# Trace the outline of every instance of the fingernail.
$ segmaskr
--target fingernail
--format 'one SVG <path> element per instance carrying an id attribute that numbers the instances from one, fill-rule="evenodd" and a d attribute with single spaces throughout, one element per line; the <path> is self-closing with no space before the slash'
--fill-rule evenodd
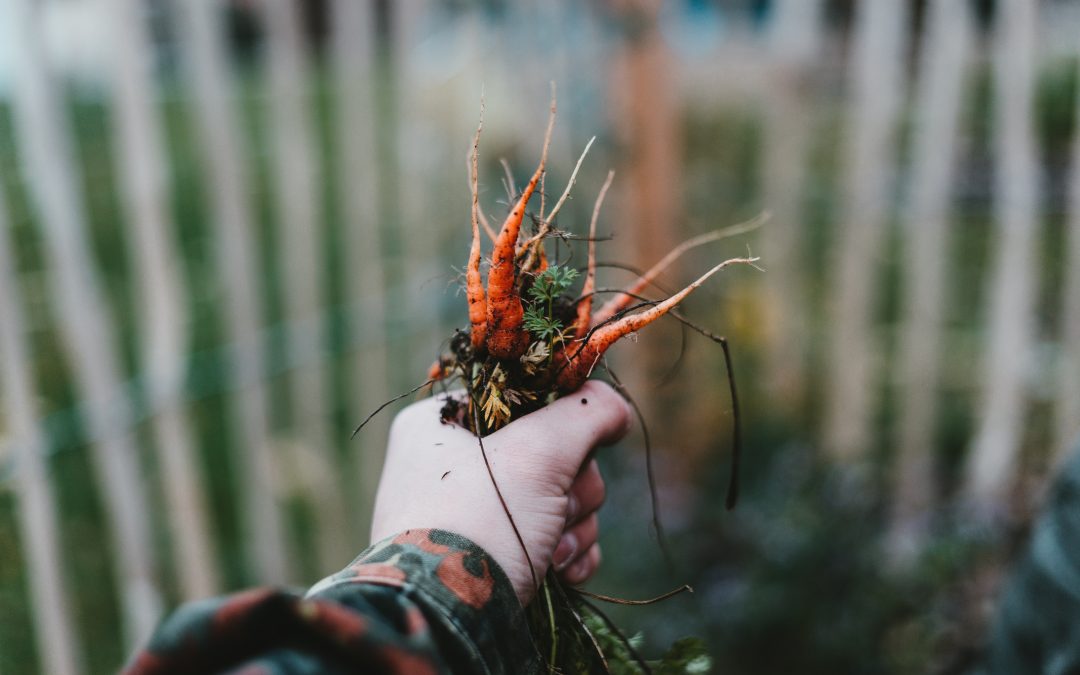
<path id="1" fill-rule="evenodd" d="M 561 572 L 567 565 L 578 548 L 577 537 L 572 533 L 568 532 L 563 534 L 553 554 L 552 560 L 555 570 Z"/>
<path id="2" fill-rule="evenodd" d="M 577 517 L 580 506 L 579 502 L 574 494 L 570 494 L 568 498 L 568 502 L 566 518 L 566 522 L 571 522 Z"/>

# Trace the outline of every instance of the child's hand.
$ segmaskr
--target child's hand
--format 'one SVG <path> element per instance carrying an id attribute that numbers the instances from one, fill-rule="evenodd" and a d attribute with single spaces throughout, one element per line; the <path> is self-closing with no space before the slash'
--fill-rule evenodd
<path id="1" fill-rule="evenodd" d="M 589 381 L 578 391 L 514 422 L 483 439 L 492 470 L 532 560 L 539 581 L 552 563 L 569 584 L 581 583 L 592 575 L 600 561 L 596 512 L 604 500 L 604 485 L 595 461 L 584 462 L 595 447 L 614 442 L 625 434 L 632 419 L 629 405 L 606 384 Z M 523 606 L 535 593 L 525 556 L 499 500 L 483 462 L 476 436 L 459 426 L 440 423 L 441 396 L 411 405 L 396 416 L 391 430 L 385 466 L 377 494 L 372 529 L 373 542 L 411 528 L 437 528 L 463 535 L 485 549 L 508 575 Z"/>

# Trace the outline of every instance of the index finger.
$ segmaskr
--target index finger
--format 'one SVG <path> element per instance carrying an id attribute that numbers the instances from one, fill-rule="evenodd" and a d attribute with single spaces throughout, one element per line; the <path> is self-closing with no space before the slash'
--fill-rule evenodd
<path id="1" fill-rule="evenodd" d="M 512 443 L 516 440 L 534 445 L 538 439 L 544 439 L 549 450 L 574 467 L 579 467 L 592 449 L 599 445 L 611 444 L 622 438 L 628 431 L 633 418 L 630 406 L 611 386 L 599 381 L 592 380 L 587 382 L 578 390 L 512 423 L 499 432 Z"/>

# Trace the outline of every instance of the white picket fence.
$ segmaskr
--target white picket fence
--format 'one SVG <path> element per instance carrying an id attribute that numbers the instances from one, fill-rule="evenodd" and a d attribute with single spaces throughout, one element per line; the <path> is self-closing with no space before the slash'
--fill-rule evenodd
<path id="1" fill-rule="evenodd" d="M 333 377 L 325 354 L 327 305 L 324 183 L 335 183 L 342 229 L 343 287 L 355 303 L 344 310 L 351 341 L 346 395 L 355 421 L 421 372 L 449 328 L 438 317 L 442 279 L 428 280 L 459 252 L 445 250 L 467 212 L 464 160 L 482 82 L 492 111 L 485 139 L 493 148 L 521 143 L 527 159 L 546 110 L 546 81 L 558 79 L 567 114 L 554 154 L 576 157 L 578 140 L 610 122 L 623 149 L 616 167 L 624 185 L 618 219 L 629 258 L 646 264 L 680 232 L 679 119 L 687 109 L 733 100 L 762 112 L 761 205 L 774 215 L 754 245 L 769 271 L 759 279 L 770 324 L 764 349 L 768 391 L 788 401 L 805 397 L 813 310 L 807 292 L 805 193 L 810 177 L 808 154 L 826 88 L 842 81 L 845 134 L 839 201 L 828 262 L 823 455 L 843 464 L 866 461 L 884 383 L 895 383 L 897 406 L 889 548 L 900 561 L 917 555 L 938 496 L 934 422 L 942 381 L 950 235 L 964 107 L 974 69 L 989 60 L 994 82 L 994 256 L 986 282 L 987 319 L 980 354 L 978 425 L 967 459 L 963 497 L 987 509 L 1004 497 L 1017 473 L 1038 341 L 1053 344 L 1054 446 L 1059 457 L 1080 433 L 1080 169 L 1071 173 L 1060 322 L 1056 336 L 1036 336 L 1034 315 L 1043 183 L 1034 133 L 1034 81 L 1042 58 L 1039 5 L 1028 0 L 1001 0 L 996 24 L 983 42 L 966 2 L 930 0 L 917 45 L 909 45 L 909 4 L 880 0 L 857 2 L 846 62 L 823 21 L 823 0 L 777 0 L 764 35 L 736 25 L 720 47 L 687 55 L 669 40 L 672 18 L 644 9 L 644 31 L 622 41 L 603 36 L 623 17 L 563 2 L 507 11 L 498 21 L 472 13 L 447 15 L 416 0 L 394 3 L 389 37 L 378 40 L 373 3 L 344 0 L 329 2 L 331 32 L 321 70 L 305 40 L 297 1 L 267 0 L 255 4 L 267 38 L 258 73 L 264 80 L 270 201 L 276 219 L 289 378 L 290 442 L 317 489 L 308 491 L 317 568 L 331 572 L 362 547 L 381 460 L 377 442 L 357 443 L 339 458 L 342 431 L 326 416 Z M 181 271 L 154 52 L 144 4 L 131 0 L 100 2 L 110 34 L 105 84 L 137 315 L 138 370 L 149 412 L 135 413 L 122 366 L 119 329 L 88 239 L 87 201 L 66 113 L 61 77 L 43 49 L 41 2 L 6 0 L 12 26 L 14 140 L 44 250 L 47 287 L 70 366 L 105 508 L 128 649 L 144 640 L 166 607 L 138 427 L 152 432 L 180 598 L 205 597 L 224 590 L 185 389 L 191 297 Z M 228 348 L 229 401 L 247 562 L 257 583 L 300 583 L 280 486 L 296 468 L 283 460 L 281 426 L 272 419 L 263 264 L 247 134 L 240 113 L 220 3 L 209 0 L 168 3 L 199 153 Z M 0 190 L 0 379 L 9 486 L 15 493 L 41 670 L 62 675 L 84 672 L 87 646 L 75 630 L 49 463 L 51 455 L 34 369 L 6 195 Z M 883 247 L 894 224 L 903 250 L 902 316 L 895 364 L 882 360 L 882 328 L 875 316 Z M 328 75 L 338 172 L 324 175 L 314 106 L 319 72 Z M 907 161 L 901 164 L 898 131 L 910 115 Z M 381 221 L 388 213 L 409 226 L 396 233 Z M 609 121 L 602 106 L 579 105 L 611 96 Z M 389 422 L 383 418 L 367 434 L 378 440 Z M 1080 133 L 1075 136 L 1072 167 L 1080 167 Z M 394 63 L 396 78 L 380 76 L 379 64 Z M 495 209 L 497 177 L 486 198 Z"/>

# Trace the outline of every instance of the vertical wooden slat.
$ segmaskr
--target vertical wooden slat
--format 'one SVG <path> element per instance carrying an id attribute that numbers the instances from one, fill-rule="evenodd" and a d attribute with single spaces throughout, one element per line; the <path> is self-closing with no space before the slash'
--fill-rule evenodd
<path id="1" fill-rule="evenodd" d="M 1033 0 L 1003 0 L 997 4 L 994 64 L 995 102 L 995 210 L 998 222 L 996 259 L 990 269 L 987 299 L 990 303 L 989 342 L 984 357 L 984 385 L 978 430 L 967 462 L 965 490 L 974 501 L 989 508 L 1006 493 L 1013 476 L 1021 441 L 1025 396 L 1024 378 L 1032 353 L 1034 310 L 1033 305 L 1038 172 L 1033 132 L 1034 70 L 1037 3 Z"/>
<path id="2" fill-rule="evenodd" d="M 187 315 L 179 267 L 180 259 L 172 239 L 174 226 L 169 210 L 163 134 L 154 104 L 153 57 L 148 27 L 139 5 L 133 0 L 112 0 L 106 6 L 108 25 L 112 27 L 110 71 L 114 110 L 117 173 L 123 178 L 123 196 L 131 233 L 131 258 L 139 282 L 134 288 L 140 312 L 142 366 L 152 408 L 161 410 L 153 426 L 160 457 L 170 527 L 178 558 L 176 566 L 184 599 L 212 596 L 220 587 L 216 556 L 208 529 L 204 488 L 200 479 L 190 429 L 190 421 L 183 408 Z"/>
<path id="3" fill-rule="evenodd" d="M 131 433 L 130 404 L 120 386 L 120 369 L 110 311 L 91 261 L 86 221 L 76 175 L 76 158 L 64 125 L 64 105 L 46 65 L 38 13 L 40 5 L 30 0 L 14 0 L 8 4 L 14 20 L 15 94 L 16 136 L 31 176 L 31 185 L 44 229 L 50 284 L 57 306 L 61 335 L 70 353 L 76 384 L 84 406 L 94 464 L 110 525 L 118 589 L 122 589 L 127 644 L 140 643 L 152 629 L 162 609 L 152 551 L 148 502 Z"/>
<path id="4" fill-rule="evenodd" d="M 246 520 L 247 553 L 258 582 L 281 583 L 293 579 L 286 547 L 284 527 L 273 483 L 275 461 L 271 449 L 264 375 L 266 352 L 259 330 L 265 308 L 259 285 L 263 277 L 255 239 L 242 134 L 230 106 L 229 65 L 220 5 L 212 0 L 184 0 L 173 3 L 180 18 L 177 26 L 190 72 L 212 216 L 225 306 L 225 318 L 228 336 L 236 351 L 232 374 L 237 384 L 232 403 L 238 418 L 240 435 L 235 446 L 241 448 L 243 516 Z"/>
<path id="5" fill-rule="evenodd" d="M 1062 366 L 1059 370 L 1059 395 L 1056 411 L 1055 443 L 1057 456 L 1062 460 L 1075 448 L 1080 438 L 1080 89 L 1078 87 L 1075 114 L 1077 122 L 1073 140 L 1071 176 L 1069 191 L 1069 210 L 1067 218 L 1066 253 L 1064 265 L 1065 277 L 1062 301 L 1062 319 L 1060 345 L 1062 356 Z"/>
<path id="6" fill-rule="evenodd" d="M 350 393 L 355 406 L 350 411 L 357 423 L 391 395 L 388 367 L 384 273 L 379 232 L 376 220 L 378 195 L 375 186 L 377 166 L 375 158 L 375 117 L 373 101 L 374 51 L 373 1 L 334 0 L 332 7 L 334 81 L 337 93 L 336 132 L 341 151 L 339 187 L 346 238 L 347 293 L 354 308 L 350 330 L 353 336 L 363 339 L 350 370 Z M 351 463 L 358 474 L 355 479 L 359 487 L 354 496 L 354 511 L 362 542 L 369 536 L 373 499 L 381 471 L 389 418 L 380 415 L 352 442 Z"/>
<path id="7" fill-rule="evenodd" d="M 768 306 L 771 315 L 768 351 L 768 386 L 778 404 L 792 410 L 800 410 L 805 385 L 807 326 L 806 307 L 808 300 L 803 282 L 808 271 L 800 250 L 804 247 L 803 192 L 808 172 L 808 152 L 814 123 L 810 80 L 820 49 L 821 31 L 824 23 L 821 0 L 783 0 L 776 4 L 769 44 L 773 64 L 772 81 L 764 99 L 763 202 L 773 217 L 763 230 L 760 254 L 770 272 L 763 277 L 768 289 Z"/>
<path id="8" fill-rule="evenodd" d="M 435 358 L 439 344 L 445 337 L 440 330 L 436 305 L 441 289 L 427 282 L 441 273 L 436 261 L 437 231 L 455 223 L 468 221 L 438 211 L 437 198 L 418 198 L 416 193 L 438 195 L 440 173 L 438 145 L 424 143 L 424 135 L 432 133 L 433 122 L 422 119 L 426 98 L 432 95 L 424 83 L 429 74 L 421 72 L 417 57 L 418 47 L 424 38 L 421 32 L 427 11 L 423 0 L 397 0 L 394 4 L 393 39 L 394 59 L 397 65 L 398 121 L 395 149 L 401 160 L 401 174 L 406 183 L 398 193 L 403 248 L 404 296 L 407 300 L 405 311 L 410 360 L 406 365 L 405 387 L 415 385 Z M 462 133 L 462 143 L 454 147 L 466 147 L 468 134 Z M 461 165 L 455 161 L 454 169 Z"/>
<path id="9" fill-rule="evenodd" d="M 625 149 L 621 165 L 616 170 L 618 179 L 613 185 L 619 193 L 614 201 L 619 235 L 614 244 L 620 258 L 642 269 L 647 269 L 666 251 L 671 250 L 681 237 L 676 226 L 681 220 L 681 197 L 680 193 L 682 133 L 678 91 L 672 78 L 673 56 L 660 28 L 659 16 L 662 3 L 657 0 L 622 0 L 611 4 L 619 16 L 624 30 L 612 61 L 610 104 L 615 116 L 613 124 L 617 140 Z M 623 359 L 633 358 L 633 362 L 617 361 L 627 364 L 627 372 L 619 374 L 644 408 L 647 420 L 656 417 L 649 412 L 655 402 L 651 394 L 670 362 L 661 334 L 647 330 L 641 334 L 637 343 L 623 348 Z"/>
<path id="10" fill-rule="evenodd" d="M 872 419 L 878 401 L 874 338 L 871 323 L 880 274 L 879 255 L 887 223 L 891 171 L 894 161 L 893 143 L 903 87 L 903 54 L 908 22 L 908 3 L 891 0 L 866 0 L 856 5 L 854 46 L 850 58 L 850 114 L 846 123 L 852 128 L 847 146 L 842 212 L 835 238 L 831 280 L 828 289 L 832 312 L 829 367 L 830 383 L 824 433 L 825 448 L 829 455 L 839 460 L 856 459 L 868 449 Z"/>
<path id="11" fill-rule="evenodd" d="M 31 611 L 34 618 L 38 655 L 45 672 L 61 675 L 75 675 L 83 671 L 72 625 L 69 596 L 63 576 L 60 528 L 45 457 L 45 440 L 39 425 L 31 374 L 32 352 L 25 335 L 25 323 L 17 292 L 19 285 L 14 264 L 4 194 L 0 189 L 0 379 L 0 398 L 4 403 L 9 439 L 13 448 L 12 458 L 16 465 L 15 488 L 18 495 L 17 511 L 30 591 Z"/>
<path id="12" fill-rule="evenodd" d="M 345 535 L 347 527 L 336 452 L 328 427 L 329 394 L 324 353 L 327 339 L 321 311 L 326 306 L 322 296 L 322 272 L 326 266 L 322 250 L 318 181 L 314 143 L 311 89 L 313 78 L 301 25 L 299 0 L 268 0 L 263 6 L 268 28 L 267 42 L 272 98 L 271 113 L 272 137 L 283 238 L 282 255 L 286 282 L 284 295 L 286 317 L 293 329 L 289 333 L 289 348 L 298 367 L 293 371 L 291 392 L 294 422 L 305 451 L 305 461 L 320 466 L 318 488 L 311 496 L 316 506 L 317 528 L 316 543 L 320 573 L 327 574 L 339 569 L 355 555 L 357 543 Z"/>
<path id="13" fill-rule="evenodd" d="M 375 2 L 375 59 L 373 73 L 376 93 L 372 99 L 376 129 L 374 148 L 374 162 L 377 167 L 376 180 L 378 199 L 375 203 L 386 300 L 384 304 L 388 336 L 388 362 L 394 365 L 387 370 L 393 392 L 413 386 L 414 376 L 410 365 L 418 358 L 409 330 L 410 313 L 416 302 L 407 295 L 409 265 L 408 250 L 410 234 L 406 220 L 404 193 L 406 188 L 400 144 L 406 112 L 402 107 L 402 52 L 401 45 L 403 16 L 409 8 L 399 2 Z"/>
<path id="14" fill-rule="evenodd" d="M 941 350 L 946 291 L 947 236 L 946 230 L 957 150 L 957 132 L 973 28 L 968 5 L 950 0 L 933 0 L 928 7 L 921 50 L 913 140 L 913 155 L 909 189 L 902 216 L 904 256 L 904 313 L 899 349 L 900 410 L 889 545 L 898 562 L 907 562 L 918 550 L 925 532 L 927 513 L 934 500 L 936 477 L 933 464 Z"/>

